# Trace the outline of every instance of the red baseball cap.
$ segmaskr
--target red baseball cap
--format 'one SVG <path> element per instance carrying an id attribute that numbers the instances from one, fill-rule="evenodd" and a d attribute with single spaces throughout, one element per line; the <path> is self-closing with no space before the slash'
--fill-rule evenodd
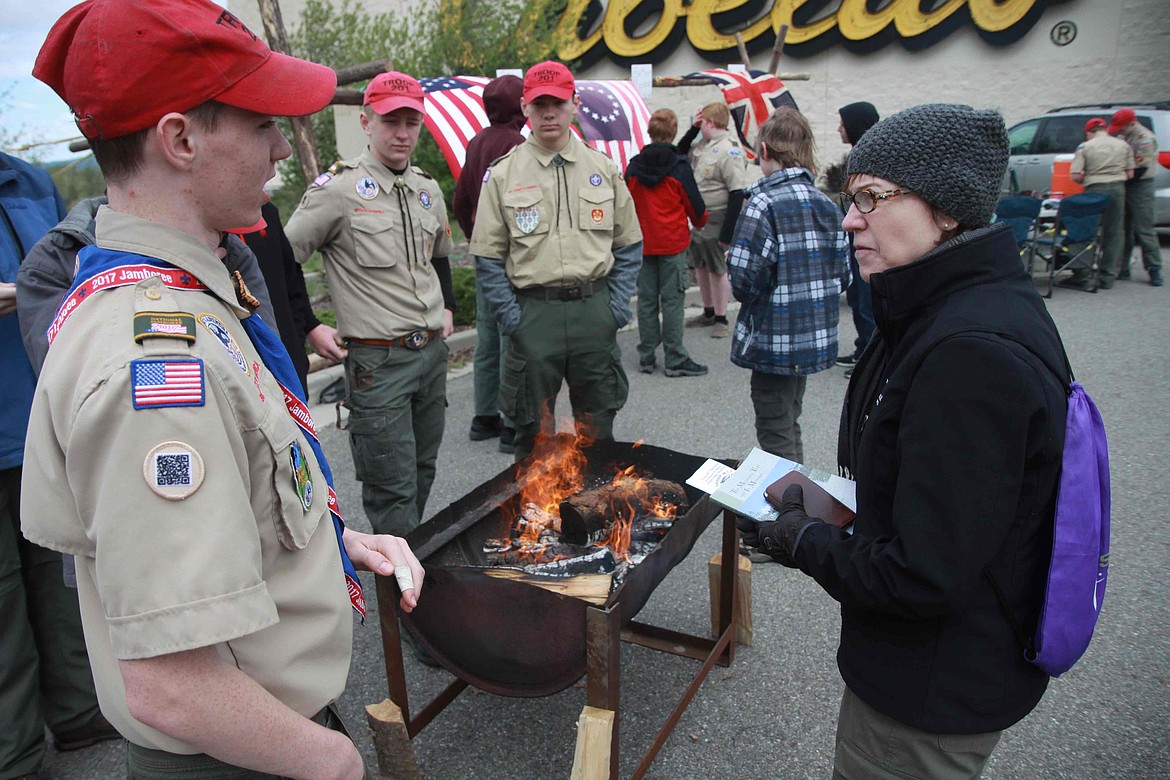
<path id="1" fill-rule="evenodd" d="M 1105 128 L 1107 125 L 1106 121 L 1102 118 L 1094 117 L 1086 122 L 1084 129 L 1087 132 L 1094 131 Z"/>
<path id="2" fill-rule="evenodd" d="M 1111 133 L 1117 133 L 1131 122 L 1135 121 L 1136 117 L 1135 112 L 1129 108 L 1122 108 L 1113 114 L 1108 130 Z"/>
<path id="3" fill-rule="evenodd" d="M 553 61 L 546 61 L 533 66 L 526 73 L 523 86 L 523 100 L 528 103 L 541 96 L 548 95 L 560 100 L 569 100 L 575 92 L 575 83 L 573 75 L 564 64 Z"/>
<path id="4" fill-rule="evenodd" d="M 211 100 L 269 116 L 301 116 L 319 111 L 330 103 L 336 88 L 336 74 L 331 68 L 274 52 L 233 14 L 209 0 L 86 0 L 65 13 L 52 28 L 37 57 L 32 75 L 50 86 L 71 107 L 81 132 L 89 139 L 111 139 L 149 128 L 167 113 L 187 111 Z"/>
<path id="5" fill-rule="evenodd" d="M 424 92 L 419 82 L 407 74 L 392 71 L 379 74 L 367 85 L 364 95 L 363 105 L 369 105 L 377 114 L 384 115 L 400 108 L 411 108 L 424 114 Z"/>

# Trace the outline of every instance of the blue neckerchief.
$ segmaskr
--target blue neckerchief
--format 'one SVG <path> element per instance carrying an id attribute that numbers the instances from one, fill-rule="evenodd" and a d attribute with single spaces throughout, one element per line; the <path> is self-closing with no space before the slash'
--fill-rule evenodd
<path id="1" fill-rule="evenodd" d="M 142 282 L 144 270 L 158 276 L 166 286 L 177 289 L 202 290 L 207 289 L 194 275 L 156 258 L 148 256 L 87 246 L 78 253 L 80 267 L 49 332 L 54 334 L 68 317 L 93 292 Z M 243 326 L 265 365 L 287 395 L 292 396 L 303 406 L 306 417 L 308 413 L 304 392 L 286 349 L 273 330 L 255 313 L 241 321 Z M 345 549 L 342 537 L 344 521 L 338 510 L 331 471 L 310 419 L 301 420 L 289 409 L 289 414 L 301 429 L 315 454 L 328 486 L 328 506 L 333 522 L 351 604 L 364 620 L 365 613 L 364 600 L 356 571 Z"/>

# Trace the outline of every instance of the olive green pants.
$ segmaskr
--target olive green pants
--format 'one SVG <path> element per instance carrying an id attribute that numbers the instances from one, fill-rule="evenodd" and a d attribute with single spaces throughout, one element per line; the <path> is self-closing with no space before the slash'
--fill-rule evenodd
<path id="1" fill-rule="evenodd" d="M 555 431 L 555 402 L 563 381 L 567 383 L 573 416 L 578 426 L 596 439 L 613 439 L 613 420 L 627 400 L 629 386 L 616 340 L 617 324 L 610 310 L 608 289 L 604 289 L 587 298 L 570 301 L 548 301 L 518 293 L 517 298 L 522 311 L 520 323 L 508 338 L 501 372 L 500 409 L 516 425 L 515 456 L 519 461 L 531 453 L 538 433 Z"/>
<path id="2" fill-rule="evenodd" d="M 44 731 L 46 724 L 53 733 L 66 732 L 85 726 L 100 713 L 84 641 L 76 589 L 65 585 L 61 554 L 32 544 L 21 536 L 19 513 L 21 468 L 0 470 L 0 779 L 35 773 L 41 766 L 46 749 Z"/>
<path id="3" fill-rule="evenodd" d="M 637 315 L 639 334 L 638 354 L 644 360 L 653 357 L 659 343 L 663 345 L 666 368 L 678 368 L 691 359 L 683 344 L 685 295 L 688 284 L 686 263 L 687 252 L 674 255 L 645 255 L 638 279 Z"/>
<path id="4" fill-rule="evenodd" d="M 404 535 L 419 525 L 435 478 L 437 457 L 443 434 L 446 410 L 446 376 L 448 349 L 442 339 L 435 339 L 418 351 L 401 346 L 381 347 L 350 343 L 345 364 L 347 391 L 346 405 L 351 411 L 347 425 L 357 479 L 362 483 L 363 507 L 372 528 L 378 534 Z"/>

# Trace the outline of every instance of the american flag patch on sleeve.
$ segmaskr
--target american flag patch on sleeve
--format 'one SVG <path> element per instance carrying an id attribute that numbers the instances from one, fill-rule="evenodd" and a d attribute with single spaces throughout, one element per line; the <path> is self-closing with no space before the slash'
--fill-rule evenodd
<path id="1" fill-rule="evenodd" d="M 199 359 L 137 360 L 131 361 L 132 401 L 135 409 L 187 406 L 203 406 L 205 402 L 204 389 L 203 361 Z"/>

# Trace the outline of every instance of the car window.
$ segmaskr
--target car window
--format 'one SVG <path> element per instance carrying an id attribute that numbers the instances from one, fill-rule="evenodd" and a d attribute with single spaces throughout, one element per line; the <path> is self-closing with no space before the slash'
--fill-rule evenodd
<path id="1" fill-rule="evenodd" d="M 1009 140 L 1010 154 L 1014 155 L 1025 154 L 1029 153 L 1034 138 L 1040 123 L 1040 120 L 1029 120 L 1013 127 L 1008 134 Z"/>
<path id="2" fill-rule="evenodd" d="M 1076 149 L 1085 139 L 1084 126 L 1092 116 L 1092 114 L 1048 117 L 1044 123 L 1034 142 L 1034 154 L 1064 154 L 1073 153 Z M 1101 117 L 1108 123 L 1111 117 L 1107 115 Z"/>

